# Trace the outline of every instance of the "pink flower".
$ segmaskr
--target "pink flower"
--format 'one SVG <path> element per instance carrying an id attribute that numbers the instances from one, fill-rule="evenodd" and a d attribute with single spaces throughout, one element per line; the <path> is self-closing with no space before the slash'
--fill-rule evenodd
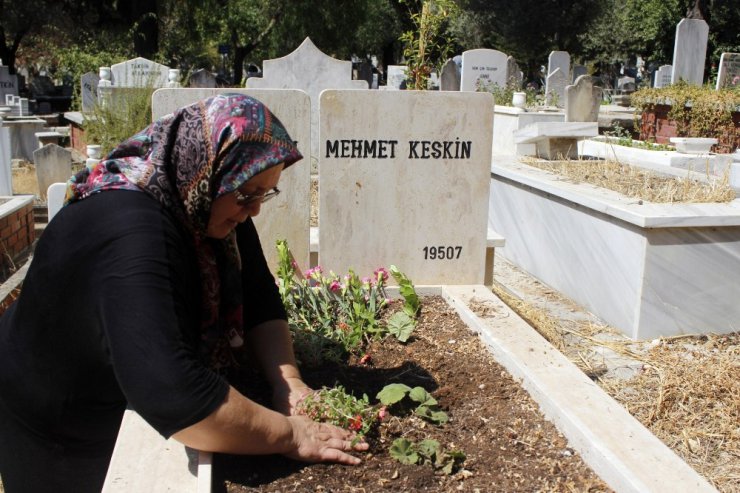
<path id="1" fill-rule="evenodd" d="M 381 267 L 374 271 L 375 277 L 378 281 L 378 282 L 383 281 L 387 281 L 387 280 L 389 276 L 388 272 L 385 268 Z"/>
<path id="2" fill-rule="evenodd" d="M 338 280 L 335 280 L 331 282 L 329 286 L 329 290 L 333 292 L 337 292 L 340 291 L 342 286 L 341 285 Z"/>
<path id="3" fill-rule="evenodd" d="M 293 268 L 297 270 L 298 268 L 299 270 L 299 266 L 298 263 L 294 260 L 292 260 L 291 264 Z"/>
<path id="4" fill-rule="evenodd" d="M 362 283 L 365 284 L 370 285 L 372 281 L 371 278 L 367 277 L 363 277 L 362 279 Z"/>
<path id="5" fill-rule="evenodd" d="M 389 414 L 386 406 L 383 406 L 379 409 L 378 414 L 378 418 L 381 422 L 382 421 L 389 416 Z"/>

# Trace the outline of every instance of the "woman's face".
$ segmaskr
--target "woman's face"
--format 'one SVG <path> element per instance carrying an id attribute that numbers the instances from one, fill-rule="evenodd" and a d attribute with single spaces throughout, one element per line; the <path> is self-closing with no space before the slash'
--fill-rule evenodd
<path id="1" fill-rule="evenodd" d="M 211 209 L 206 236 L 213 238 L 223 239 L 240 223 L 244 222 L 249 217 L 253 217 L 259 214 L 262 201 L 259 199 L 253 200 L 243 205 L 238 204 L 237 193 L 228 193 L 214 200 Z M 284 165 L 280 164 L 258 174 L 243 184 L 239 189 L 242 195 L 264 195 L 277 186 Z"/>

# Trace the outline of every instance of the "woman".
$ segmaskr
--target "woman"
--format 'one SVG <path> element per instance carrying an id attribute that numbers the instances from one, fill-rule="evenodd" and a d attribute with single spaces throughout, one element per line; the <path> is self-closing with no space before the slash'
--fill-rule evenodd
<path id="1" fill-rule="evenodd" d="M 240 454 L 282 454 L 305 461 L 332 461 L 356 465 L 360 460 L 347 452 L 368 449 L 364 442 L 352 446 L 352 436 L 344 430 L 291 415 L 296 403 L 311 390 L 303 383 L 295 363 L 285 312 L 265 261 L 251 217 L 258 214 L 262 203 L 278 193 L 277 185 L 282 170 L 302 158 L 281 123 L 260 102 L 243 95 L 222 95 L 185 107 L 160 120 L 122 144 L 92 169 L 83 170 L 69 181 L 66 205 L 47 227 L 39 241 L 20 296 L 0 321 L 0 475 L 7 491 L 100 491 L 125 406 L 134 409 L 165 437 L 172 437 L 195 449 Z M 232 348 L 249 345 L 273 387 L 274 412 L 246 398 L 227 383 L 222 374 L 233 362 Z"/>

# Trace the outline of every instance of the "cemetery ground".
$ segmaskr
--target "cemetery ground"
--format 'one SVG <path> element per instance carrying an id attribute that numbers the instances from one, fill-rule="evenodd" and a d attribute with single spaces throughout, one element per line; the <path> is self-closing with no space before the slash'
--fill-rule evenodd
<path id="1" fill-rule="evenodd" d="M 280 457 L 253 458 L 224 456 L 216 460 L 214 491 L 492 491 L 492 484 L 500 491 L 606 491 L 610 490 L 587 468 L 550 423 L 540 416 L 535 402 L 488 355 L 487 351 L 444 302 L 438 299 L 424 299 L 419 329 L 406 346 L 388 340 L 371 348 L 371 364 L 363 365 L 356 358 L 344 367 L 304 372 L 311 386 L 343 384 L 349 390 L 368 393 L 372 400 L 380 387 L 394 378 L 428 388 L 453 420 L 440 428 L 411 417 L 393 418 L 383 425 L 379 434 L 370 437 L 371 454 L 360 454 L 365 462 L 358 467 L 299 464 Z M 498 256 L 495 262 L 493 291 L 683 459 L 722 492 L 740 492 L 740 378 L 740 334 L 688 336 L 632 342 L 567 299 Z M 399 435 L 410 439 L 437 438 L 444 449 L 461 449 L 467 457 L 461 468 L 451 475 L 437 474 L 430 465 L 402 465 L 389 456 L 390 443 Z M 24 165 L 13 172 L 15 193 L 36 193 L 33 169 Z M 483 317 L 492 307 L 473 304 L 470 308 Z"/>

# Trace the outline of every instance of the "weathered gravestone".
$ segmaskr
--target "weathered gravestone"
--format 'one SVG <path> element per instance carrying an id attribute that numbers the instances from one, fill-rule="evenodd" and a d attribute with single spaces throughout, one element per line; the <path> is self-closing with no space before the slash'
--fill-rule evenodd
<path id="1" fill-rule="evenodd" d="M 98 101 L 98 86 L 100 79 L 99 75 L 95 73 L 89 72 L 82 75 L 80 80 L 81 86 L 81 111 L 87 113 L 92 112 Z"/>
<path id="2" fill-rule="evenodd" d="M 18 78 L 16 74 L 11 75 L 7 66 L 0 65 L 0 101 L 5 103 L 7 95 L 18 96 L 19 86 Z"/>
<path id="3" fill-rule="evenodd" d="M 462 59 L 461 91 L 474 91 L 490 89 L 497 87 L 502 88 L 506 87 L 507 79 L 507 55 L 497 50 L 487 49 L 476 49 L 463 52 Z"/>
<path id="4" fill-rule="evenodd" d="M 518 64 L 513 56 L 507 56 L 507 86 L 513 88 L 517 90 L 522 88 L 523 80 L 523 73 L 518 65 Z"/>
<path id="5" fill-rule="evenodd" d="M 189 87 L 194 88 L 215 88 L 217 85 L 216 76 L 208 70 L 204 69 L 198 69 L 191 74 L 189 81 Z"/>
<path id="6" fill-rule="evenodd" d="M 46 193 L 49 186 L 54 183 L 61 182 L 66 182 L 72 175 L 72 152 L 55 144 L 49 144 L 33 152 L 33 156 L 39 190 L 42 199 L 46 199 Z"/>
<path id="7" fill-rule="evenodd" d="M 289 168 L 281 175 L 279 189 L 284 192 L 263 206 L 260 213 L 254 220 L 260 235 L 262 246 L 269 265 L 276 273 L 277 261 L 275 243 L 276 239 L 286 239 L 294 256 L 302 268 L 309 266 L 310 204 L 310 165 L 309 161 L 310 143 L 310 115 L 311 109 L 309 97 L 302 91 L 295 90 L 212 88 L 163 88 L 155 91 L 152 96 L 152 118 L 157 119 L 179 108 L 217 94 L 232 93 L 247 94 L 264 103 L 283 124 L 292 138 L 297 142 L 298 147 L 304 158 Z"/>
<path id="8" fill-rule="evenodd" d="M 594 122 L 598 121 L 599 110 L 602 97 L 602 89 L 594 84 L 594 79 L 587 75 L 582 75 L 577 79 L 573 85 L 566 86 L 565 91 L 565 122 Z"/>
<path id="9" fill-rule="evenodd" d="M 407 76 L 406 73 L 407 67 L 402 65 L 388 65 L 387 70 L 386 87 L 389 89 L 400 89 L 405 81 Z"/>
<path id="10" fill-rule="evenodd" d="M 570 82 L 570 56 L 568 52 L 564 51 L 552 51 L 548 58 L 548 75 L 552 74 L 555 70 L 560 69 L 560 70 Z"/>
<path id="11" fill-rule="evenodd" d="M 247 79 L 247 88 L 298 89 L 302 90 L 310 96 L 311 106 L 311 153 L 305 154 L 305 158 L 313 167 L 318 151 L 318 102 L 321 91 L 328 89 L 369 89 L 366 80 L 352 80 L 352 61 L 343 61 L 330 57 L 317 48 L 308 36 L 297 49 L 284 57 L 263 62 L 263 74 L 261 78 L 254 77 Z"/>
<path id="12" fill-rule="evenodd" d="M 454 60 L 448 59 L 441 70 L 440 83 L 440 91 L 460 91 L 461 75 L 457 65 Z"/>
<path id="13" fill-rule="evenodd" d="M 617 82 L 617 88 L 621 91 L 626 93 L 630 93 L 636 91 L 636 83 L 635 78 L 627 76 L 619 78 Z"/>
<path id="14" fill-rule="evenodd" d="M 663 65 L 658 68 L 655 74 L 654 87 L 657 88 L 667 87 L 667 86 L 671 85 L 672 75 L 672 65 Z"/>
<path id="15" fill-rule="evenodd" d="M 701 19 L 689 19 L 683 18 L 677 26 L 674 47 L 672 78 L 674 84 L 680 80 L 684 80 L 690 84 L 703 85 L 703 78 L 709 28 L 707 23 Z"/>
<path id="16" fill-rule="evenodd" d="M 586 66 L 577 64 L 573 66 L 573 81 L 575 82 L 578 78 L 579 77 L 584 75 L 588 75 L 588 70 Z"/>
<path id="17" fill-rule="evenodd" d="M 740 53 L 734 53 L 726 52 L 721 54 L 716 89 L 718 90 L 722 88 L 736 88 L 740 87 Z"/>
<path id="18" fill-rule="evenodd" d="M 140 57 L 110 66 L 112 84 L 116 87 L 167 87 L 169 72 L 170 68 L 166 66 L 141 57 Z"/>
<path id="19" fill-rule="evenodd" d="M 319 262 L 326 271 L 346 272 L 350 267 L 361 276 L 393 263 L 417 284 L 478 284 L 484 281 L 487 227 L 487 206 L 489 193 L 493 112 L 493 101 L 489 94 L 466 92 L 397 91 L 361 92 L 328 90 L 322 93 L 320 106 L 321 180 L 319 203 Z"/>
<path id="20" fill-rule="evenodd" d="M 568 78 L 564 72 L 560 68 L 556 68 L 555 71 L 549 74 L 546 79 L 546 104 L 564 108 L 565 96 L 565 88 L 568 83 Z"/>

